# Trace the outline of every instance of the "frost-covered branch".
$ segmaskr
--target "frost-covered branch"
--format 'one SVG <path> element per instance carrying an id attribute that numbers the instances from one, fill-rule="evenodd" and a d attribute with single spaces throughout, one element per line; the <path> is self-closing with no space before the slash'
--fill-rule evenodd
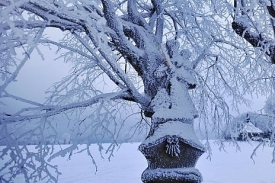
<path id="1" fill-rule="evenodd" d="M 164 10 L 162 6 L 161 1 L 156 0 L 152 0 L 152 4 L 154 5 L 154 8 L 156 12 L 157 17 L 156 28 L 156 32 L 155 32 L 158 42 L 161 43 L 162 41 L 163 34 L 164 28 L 164 18 L 163 16 Z"/>
<path id="2" fill-rule="evenodd" d="M 121 53 L 125 60 L 130 63 L 137 73 L 141 76 L 144 74 L 145 64 L 147 63 L 143 63 L 141 58 L 144 56 L 144 51 L 145 47 L 144 42 L 147 36 L 146 23 L 141 16 L 137 11 L 135 6 L 137 1 L 128 1 L 128 14 L 126 20 L 120 19 L 115 12 L 112 2 L 103 0 L 102 2 L 103 6 L 104 15 L 106 19 L 108 26 L 113 30 L 109 34 L 112 39 L 112 43 L 116 46 L 117 50 Z"/>
<path id="3" fill-rule="evenodd" d="M 272 60 L 271 60 L 275 65 L 275 46 L 274 48 L 275 43 L 272 41 L 265 39 L 258 34 L 254 33 L 249 30 L 250 28 L 248 25 L 247 27 L 245 22 L 238 20 L 234 20 L 236 21 L 232 22 L 232 27 L 237 34 L 242 37 L 246 40 L 254 47 L 258 47 L 262 49 L 267 55 L 271 57 Z"/>
<path id="4" fill-rule="evenodd" d="M 145 29 L 148 30 L 148 24 L 138 11 L 136 6 L 137 0 L 129 0 L 128 3 L 127 7 L 128 13 L 128 17 L 129 15 L 128 19 L 133 23 L 137 25 L 141 26 Z"/>
<path id="5" fill-rule="evenodd" d="M 87 107 L 99 102 L 99 101 L 106 100 L 114 100 L 118 99 L 133 100 L 133 99 L 130 94 L 124 91 L 120 91 L 122 92 L 113 93 L 109 93 L 96 96 L 86 101 L 78 102 L 62 106 L 45 106 L 41 107 L 25 108 L 13 115 L 12 114 L 6 115 L 8 114 L 0 114 L 0 125 L 10 123 L 29 120 L 34 119 L 44 118 L 56 115 L 68 110 L 79 108 Z M 37 112 L 36 114 L 24 115 L 23 113 L 26 112 Z"/>
<path id="6" fill-rule="evenodd" d="M 232 23 L 232 27 L 233 29 L 236 33 L 237 34 L 242 37 L 254 47 L 257 47 L 261 49 L 264 53 L 270 57 L 272 63 L 275 64 L 275 42 L 272 40 L 267 38 L 260 32 L 257 30 L 261 27 L 255 27 L 258 25 L 257 18 L 253 20 L 249 14 L 248 15 L 249 10 L 245 11 L 242 11 L 249 8 L 244 6 L 246 5 L 243 3 L 239 4 L 236 0 L 234 4 L 235 8 L 234 13 L 234 17 L 235 17 Z M 262 5 L 267 7 L 269 16 L 273 17 L 275 12 L 273 6 L 268 6 L 264 5 Z M 238 17 L 238 13 L 239 9 L 241 9 L 242 15 Z M 274 24 L 270 26 L 274 27 Z"/>
<path id="7" fill-rule="evenodd" d="M 28 28 L 30 29 L 36 27 L 54 27 L 59 28 L 64 31 L 65 30 L 84 30 L 81 26 L 81 22 L 76 18 L 68 14 L 60 13 L 59 7 L 57 7 L 52 4 L 47 4 L 45 7 L 45 4 L 41 3 L 41 4 L 37 1 L 19 1 L 19 3 L 14 5 L 10 2 L 9 1 L 9 6 L 7 6 L 7 10 L 9 8 L 15 8 L 19 7 L 23 9 L 33 13 L 41 17 L 44 21 L 29 21 L 25 22 L 19 21 L 10 22 L 16 27 Z M 3 28 L 7 28 L 11 25 L 7 25 Z M 68 10 L 68 11 L 72 14 L 72 10 Z"/>
<path id="8" fill-rule="evenodd" d="M 35 49 L 36 45 L 42 34 L 44 30 L 43 29 L 39 31 L 32 43 L 28 49 L 29 50 L 26 50 L 24 58 L 22 60 L 15 70 L 8 79 L 6 79 L 4 83 L 0 86 L 0 97 L 2 93 L 3 92 L 5 91 L 7 86 L 16 79 L 16 78 L 20 71 L 28 60 L 30 59 L 30 55 L 33 51 Z M 31 43 L 30 41 L 29 43 Z"/>
<path id="9" fill-rule="evenodd" d="M 44 106 L 43 104 L 30 100 L 17 96 L 10 94 L 7 92 L 5 90 L 1 96 L 3 98 L 10 98 L 24 103 L 32 105 L 41 107 Z"/>
<path id="10" fill-rule="evenodd" d="M 135 100 L 145 106 L 146 106 L 148 102 L 146 98 L 139 93 L 129 78 L 119 66 L 115 63 L 113 59 L 108 56 L 111 54 L 107 54 L 105 49 L 103 49 L 99 48 L 98 50 L 113 70 L 124 83 L 127 88 L 132 95 Z M 97 56 L 94 52 L 94 50 L 90 48 L 87 44 L 79 35 L 75 34 L 74 34 L 77 39 L 85 46 L 94 57 L 98 57 Z M 101 59 L 96 59 L 99 60 Z M 118 84 L 120 83 L 115 83 Z M 107 73 L 108 75 L 108 72 Z"/>
<path id="11" fill-rule="evenodd" d="M 196 69 L 196 68 L 201 61 L 203 61 L 204 58 L 207 53 L 207 50 L 209 50 L 214 42 L 213 40 L 212 42 L 203 49 L 200 54 L 196 59 L 192 61 L 192 68 L 195 69 Z"/>
<path id="12" fill-rule="evenodd" d="M 113 82 L 122 89 L 125 89 L 125 87 L 121 82 L 121 81 L 117 79 L 115 75 L 105 66 L 99 57 L 95 54 L 90 55 L 84 52 L 83 51 L 73 47 L 63 44 L 54 41 L 48 40 L 41 40 L 38 42 L 43 43 L 48 43 L 57 46 L 58 48 L 62 48 L 72 52 L 78 53 L 80 55 L 88 59 L 95 61 L 97 65 L 101 68 L 104 73 L 106 73 Z M 91 51 L 91 50 L 88 45 L 85 44 L 85 42 L 83 42 L 84 46 L 88 46 L 86 48 Z M 81 38 L 77 36 L 81 43 Z M 93 51 L 92 53 L 94 53 Z M 95 56 L 92 56 L 93 55 Z"/>
<path id="13" fill-rule="evenodd" d="M 113 32 L 110 33 L 114 42 L 120 50 L 132 59 L 138 60 L 139 57 L 143 55 L 143 51 L 134 46 L 130 41 L 128 41 L 123 32 L 123 26 L 119 20 L 118 19 L 117 15 L 115 14 L 113 5 L 111 1 L 106 0 L 102 0 L 104 16 L 105 16 L 107 23 L 107 25 L 115 32 L 111 33 Z"/>

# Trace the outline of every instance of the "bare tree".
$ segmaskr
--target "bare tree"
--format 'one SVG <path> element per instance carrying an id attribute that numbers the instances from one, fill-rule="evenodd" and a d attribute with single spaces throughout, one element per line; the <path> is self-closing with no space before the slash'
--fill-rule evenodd
<path id="1" fill-rule="evenodd" d="M 0 37 L 1 54 L 0 72 L 3 83 L 0 87 L 0 99 L 13 99 L 25 104 L 22 109 L 13 113 L 0 112 L 1 140 L 7 144 L 1 151 L 1 158 L 11 157 L 1 169 L 0 179 L 7 183 L 20 174 L 24 176 L 27 182 L 43 179 L 58 180 L 58 173 L 54 176 L 53 171 L 57 171 L 57 167 L 50 164 L 45 158 L 50 156 L 49 160 L 58 156 L 76 151 L 78 143 L 87 143 L 86 151 L 92 157 L 89 147 L 92 138 L 107 135 L 113 138 L 113 142 L 106 151 L 112 153 L 117 144 L 117 136 L 122 128 L 116 126 L 120 111 L 127 110 L 136 105 L 140 110 L 142 120 L 140 124 L 150 122 L 150 132 L 139 148 L 148 160 L 148 168 L 142 173 L 142 181 L 147 183 L 160 182 L 201 182 L 201 174 L 194 167 L 198 158 L 205 150 L 195 134 L 193 127 L 194 119 L 200 116 L 200 125 L 207 130 L 210 124 L 218 137 L 222 136 L 232 117 L 230 113 L 232 109 L 237 109 L 240 103 L 250 103 L 243 95 L 268 91 L 266 84 L 261 78 L 270 76 L 270 64 L 261 60 L 255 61 L 258 54 L 233 32 L 230 26 L 232 19 L 231 15 L 235 7 L 226 1 L 198 0 L 183 1 L 147 0 L 97 0 L 93 1 L 59 0 L 1 0 L 0 4 L 1 12 Z M 72 67 L 70 74 L 47 91 L 48 96 L 46 103 L 41 103 L 15 95 L 9 91 L 9 85 L 16 80 L 19 72 L 35 51 L 42 54 L 40 50 L 41 46 L 56 47 L 59 52 L 59 58 L 71 63 Z M 56 132 L 52 120 L 59 114 L 65 115 L 70 120 L 73 115 L 77 117 L 74 127 L 79 134 L 89 134 L 86 138 L 78 138 L 72 141 L 72 146 L 52 154 L 51 147 L 44 144 L 47 139 L 56 138 Z M 38 152 L 30 152 L 27 145 L 18 146 L 17 139 L 30 139 L 34 136 L 39 138 Z M 29 123 L 36 120 L 36 126 L 22 134 L 18 134 L 9 126 Z M 63 31 L 63 38 L 57 40 L 47 37 L 43 32 L 47 30 Z M 100 82 L 113 83 L 115 90 L 107 92 L 97 87 Z M 268 55 L 272 55 L 271 43 L 269 47 L 262 47 Z M 50 130 L 54 135 L 46 135 L 44 130 Z"/>

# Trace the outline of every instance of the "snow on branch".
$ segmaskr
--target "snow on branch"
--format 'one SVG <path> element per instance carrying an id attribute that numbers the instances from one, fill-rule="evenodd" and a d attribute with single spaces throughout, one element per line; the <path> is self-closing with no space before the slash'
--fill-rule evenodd
<path id="1" fill-rule="evenodd" d="M 139 25 L 145 28 L 146 29 L 148 29 L 148 25 L 144 18 L 141 15 L 138 11 L 136 5 L 136 0 L 129 0 L 127 6 L 129 19 L 131 19 L 132 23 Z"/>
<path id="2" fill-rule="evenodd" d="M 137 61 L 143 54 L 144 56 L 144 51 L 133 45 L 127 38 L 124 33 L 124 29 L 122 23 L 119 19 L 114 10 L 114 9 L 113 5 L 111 1 L 102 0 L 104 16 L 107 22 L 108 27 L 112 29 L 114 31 L 109 33 L 112 39 L 118 50 L 122 53 L 124 57 L 128 57 L 130 61 L 133 60 Z M 137 72 L 141 69 L 138 62 L 131 62 L 131 63 L 135 69 L 136 67 Z"/>
<path id="3" fill-rule="evenodd" d="M 25 28 L 29 29 L 41 27 L 53 27 L 58 28 L 63 31 L 68 30 L 76 30 L 84 32 L 84 26 L 87 19 L 85 21 L 79 13 L 77 15 L 74 10 L 75 9 L 71 9 L 65 5 L 64 6 L 50 3 L 46 3 L 42 1 L 22 1 L 19 3 L 11 3 L 10 1 L 6 1 L 9 3 L 1 4 L 7 8 L 3 10 L 3 13 L 8 14 L 10 8 L 20 8 L 27 11 L 31 12 L 36 15 L 42 18 L 44 20 L 18 21 L 12 21 L 13 26 Z M 90 13 L 88 18 L 96 20 L 101 16 L 96 13 Z M 11 25 L 3 24 L 3 29 L 8 29 Z M 84 12 L 87 9 L 83 9 Z"/>
<path id="4" fill-rule="evenodd" d="M 81 37 L 76 34 L 75 33 L 76 38 L 89 50 L 92 55 L 88 54 L 81 50 L 77 48 L 75 48 L 66 44 L 59 43 L 51 40 L 44 39 L 39 41 L 41 43 L 48 43 L 54 45 L 55 45 L 59 48 L 61 48 L 65 49 L 74 53 L 76 53 L 95 62 L 96 62 L 97 66 L 99 66 L 102 71 L 104 71 L 115 84 L 122 89 L 125 89 L 125 87 L 121 81 L 117 79 L 117 78 L 104 64 L 94 51 L 97 51 L 92 49 L 82 40 L 82 38 Z"/>
<path id="5" fill-rule="evenodd" d="M 127 88 L 135 99 L 135 101 L 139 102 L 140 104 L 144 105 L 148 102 L 146 98 L 137 91 L 137 90 L 127 75 L 119 66 L 114 60 L 113 58 L 110 58 L 110 53 L 112 56 L 112 52 L 108 52 L 108 47 L 104 47 L 103 42 L 101 46 L 96 49 L 92 49 L 87 43 L 78 34 L 74 33 L 73 34 L 85 47 L 96 59 L 98 56 L 95 52 L 97 49 L 103 57 L 112 69 L 117 75 L 124 83 L 127 87 Z M 117 86 L 119 83 L 116 82 Z M 97 60 L 99 61 L 100 59 L 98 58 Z M 108 70 L 107 75 L 109 72 Z"/>
<path id="6" fill-rule="evenodd" d="M 31 29 L 35 28 L 39 28 L 46 27 L 47 24 L 43 21 L 23 21 L 25 22 L 21 21 L 14 21 L 12 22 L 14 27 L 21 28 Z M 2 23 L 1 26 L 2 31 L 5 31 L 11 29 L 11 25 L 8 24 L 10 23 Z"/>
<path id="7" fill-rule="evenodd" d="M 43 104 L 30 100 L 23 98 L 22 98 L 18 96 L 13 95 L 5 91 L 3 93 L 5 94 L 1 95 L 1 98 L 11 98 L 15 100 L 19 101 L 32 105 L 42 107 L 43 105 Z"/>
<path id="8" fill-rule="evenodd" d="M 163 42 L 162 41 L 164 26 L 164 21 L 163 12 L 164 10 L 161 4 L 161 1 L 156 0 L 152 0 L 152 4 L 153 4 L 155 11 L 156 9 L 157 19 L 156 26 L 156 30 L 155 34 L 157 38 L 159 43 Z"/>
<path id="9" fill-rule="evenodd" d="M 234 19 L 231 25 L 236 34 L 243 38 L 254 47 L 257 47 L 261 49 L 266 55 L 270 57 L 272 64 L 275 64 L 275 43 L 274 41 L 263 36 L 263 31 L 261 31 L 262 28 L 260 27 L 261 23 L 259 23 L 263 17 L 257 17 L 257 15 L 256 14 L 252 15 L 249 14 L 250 10 L 247 10 L 253 8 L 252 4 L 251 7 L 245 7 L 248 5 L 245 3 L 241 3 L 241 5 L 238 5 L 237 1 L 234 1 Z M 267 13 L 270 18 L 271 23 L 273 31 L 274 33 L 274 26 L 273 21 L 274 13 L 275 12 L 273 6 L 270 6 L 263 4 L 267 9 L 264 14 Z M 238 15 L 238 11 L 241 11 L 241 15 Z M 261 3 L 259 3 L 260 7 Z"/>
<path id="10" fill-rule="evenodd" d="M 15 80 L 20 71 L 28 60 L 30 59 L 30 55 L 36 47 L 37 45 L 37 43 L 42 34 L 44 30 L 45 29 L 43 29 L 39 31 L 35 38 L 32 42 L 29 42 L 30 46 L 29 46 L 28 50 L 26 50 L 24 58 L 22 60 L 15 70 L 7 80 L 6 78 L 6 80 L 0 87 L 0 96 L 2 95 L 2 91 L 3 93 L 7 87 L 11 82 Z"/>
<path id="11" fill-rule="evenodd" d="M 53 116 L 65 111 L 78 108 L 87 107 L 99 102 L 103 100 L 107 101 L 108 100 L 124 99 L 125 100 L 134 100 L 130 94 L 126 91 L 121 91 L 119 92 L 113 93 L 109 93 L 98 95 L 88 100 L 74 103 L 62 106 L 52 106 L 33 107 L 25 108 L 18 112 L 13 115 L 14 114 L 6 114 L 4 113 L 0 114 L 0 125 L 10 123 L 35 119 L 43 118 Z M 39 112 L 34 114 L 28 115 L 24 115 L 24 112 Z M 38 113 L 41 112 L 43 113 Z"/>

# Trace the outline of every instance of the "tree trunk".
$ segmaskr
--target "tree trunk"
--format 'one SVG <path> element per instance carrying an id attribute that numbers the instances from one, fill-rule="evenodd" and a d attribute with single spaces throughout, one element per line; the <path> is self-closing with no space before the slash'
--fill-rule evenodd
<path id="1" fill-rule="evenodd" d="M 194 167 L 198 159 L 204 152 L 204 148 L 196 136 L 193 127 L 194 117 L 195 119 L 198 115 L 187 89 L 194 88 L 195 85 L 194 80 L 190 71 L 190 66 L 187 60 L 184 60 L 183 57 L 178 54 L 177 48 L 173 48 L 174 50 L 170 52 L 170 55 L 172 64 L 169 68 L 163 65 L 157 72 L 169 72 L 168 77 L 168 88 L 159 88 L 157 93 L 152 101 L 150 107 L 153 112 L 150 132 L 144 142 L 139 146 L 139 150 L 143 153 L 148 162 L 148 166 L 142 175 L 142 182 L 147 183 L 200 183 L 202 179 L 200 172 L 196 169 Z M 162 77 L 162 73 L 158 73 L 155 75 Z"/>

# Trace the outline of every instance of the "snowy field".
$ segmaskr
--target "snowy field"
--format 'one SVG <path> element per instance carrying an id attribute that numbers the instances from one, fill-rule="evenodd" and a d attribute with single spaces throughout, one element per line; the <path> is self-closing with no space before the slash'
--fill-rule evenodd
<path id="1" fill-rule="evenodd" d="M 273 148 L 269 147 L 261 148 L 257 151 L 257 155 L 254 159 L 255 163 L 250 158 L 251 153 L 256 146 L 256 142 L 252 142 L 252 144 L 244 143 L 240 143 L 241 151 L 236 151 L 236 147 L 226 143 L 226 151 L 219 151 L 218 146 L 212 145 L 212 156 L 211 161 L 207 158 L 207 154 L 202 155 L 197 164 L 196 168 L 199 169 L 203 176 L 203 183 L 275 183 L 275 164 L 271 164 Z M 92 147 L 95 153 L 95 157 L 97 161 L 98 170 L 95 174 L 95 168 L 87 154 L 83 153 L 73 155 L 72 159 L 68 161 L 68 157 L 54 159 L 51 163 L 57 163 L 62 174 L 59 178 L 59 183 L 137 183 L 141 183 L 140 176 L 142 172 L 147 166 L 146 160 L 141 153 L 137 150 L 139 143 L 134 143 L 132 144 L 123 144 L 119 150 L 115 152 L 114 156 L 110 162 L 106 159 L 101 159 L 96 146 Z M 25 181 L 17 179 L 14 183 L 22 183 Z"/>

